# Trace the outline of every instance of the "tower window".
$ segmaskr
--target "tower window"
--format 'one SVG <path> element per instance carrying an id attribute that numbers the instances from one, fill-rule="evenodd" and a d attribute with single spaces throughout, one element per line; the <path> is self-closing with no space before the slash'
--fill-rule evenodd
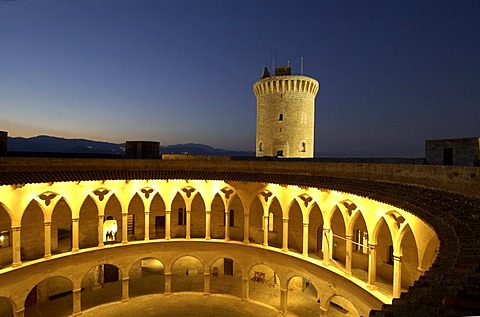
<path id="1" fill-rule="evenodd" d="M 301 142 L 300 151 L 301 152 L 306 152 L 306 142 Z"/>
<path id="2" fill-rule="evenodd" d="M 278 122 L 279 121 L 283 121 L 283 114 L 279 114 Z"/>
<path id="3" fill-rule="evenodd" d="M 263 150 L 263 143 L 261 142 L 259 142 L 259 152 L 262 152 Z"/>

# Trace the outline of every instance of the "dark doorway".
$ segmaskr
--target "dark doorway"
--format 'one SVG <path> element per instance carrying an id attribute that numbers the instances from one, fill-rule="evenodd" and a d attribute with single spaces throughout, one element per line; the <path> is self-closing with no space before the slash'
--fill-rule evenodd
<path id="1" fill-rule="evenodd" d="M 443 153 L 443 165 L 453 165 L 453 148 L 444 148 Z"/>
<path id="2" fill-rule="evenodd" d="M 104 266 L 104 283 L 115 282 L 119 280 L 119 275 L 117 266 L 106 264 Z"/>
<path id="3" fill-rule="evenodd" d="M 165 234 L 165 216 L 156 216 L 155 219 L 155 238 L 163 238 Z"/>
<path id="4" fill-rule="evenodd" d="M 233 275 L 233 260 L 228 258 L 224 258 L 224 275 Z"/>
<path id="5" fill-rule="evenodd" d="M 283 150 L 278 150 L 277 153 L 277 157 L 283 157 Z"/>

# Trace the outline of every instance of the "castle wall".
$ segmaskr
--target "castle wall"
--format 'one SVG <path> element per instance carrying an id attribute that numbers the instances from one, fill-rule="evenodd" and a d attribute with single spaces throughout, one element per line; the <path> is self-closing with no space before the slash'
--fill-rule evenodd
<path id="1" fill-rule="evenodd" d="M 471 166 L 480 166 L 480 138 L 477 137 L 473 138 L 448 139 L 440 140 L 427 140 L 425 143 L 425 160 L 427 164 L 436 165 L 448 165 Z"/>

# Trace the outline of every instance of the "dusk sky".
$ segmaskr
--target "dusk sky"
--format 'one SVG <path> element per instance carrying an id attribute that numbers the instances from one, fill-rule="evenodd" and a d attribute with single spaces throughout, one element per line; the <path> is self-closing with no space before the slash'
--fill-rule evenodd
<path id="1" fill-rule="evenodd" d="M 256 102 L 252 88 L 266 66 L 271 67 L 273 54 L 278 65 L 290 64 L 294 73 L 300 73 L 300 58 L 304 58 L 304 74 L 320 81 L 320 91 L 316 98 L 315 152 L 343 153 L 349 156 L 369 156 L 424 157 L 424 140 L 480 136 L 480 1 L 342 1 L 194 0 L 190 1 L 122 0 L 0 0 L 0 130 L 8 131 L 10 136 L 51 135 L 70 138 L 82 138 L 120 143 L 130 140 L 153 140 L 165 145 L 181 143 L 201 143 L 228 149 L 255 151 Z"/>

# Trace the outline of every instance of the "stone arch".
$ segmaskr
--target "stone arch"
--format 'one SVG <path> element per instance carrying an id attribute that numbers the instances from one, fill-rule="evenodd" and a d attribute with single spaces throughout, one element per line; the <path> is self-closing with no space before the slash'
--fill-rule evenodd
<path id="1" fill-rule="evenodd" d="M 45 216 L 44 211 L 36 200 L 32 200 L 28 205 L 22 214 L 20 236 L 21 234 L 21 260 L 31 260 L 41 258 L 45 255 L 45 224 L 44 226 Z"/>
<path id="2" fill-rule="evenodd" d="M 160 195 L 156 193 L 153 198 L 150 206 L 149 221 L 149 239 L 161 239 L 165 238 L 165 232 L 166 218 L 165 205 L 164 201 Z"/>
<path id="3" fill-rule="evenodd" d="M 331 254 L 333 260 L 342 265 L 345 266 L 346 260 L 346 240 L 345 242 L 346 234 L 346 220 L 344 214 L 338 206 L 334 206 L 334 210 L 331 214 L 330 223 L 330 228 L 333 236 L 332 241 L 332 247 Z"/>
<path id="4" fill-rule="evenodd" d="M 0 203 L 0 268 L 5 267 L 13 263 L 12 253 L 13 245 L 12 247 L 13 241 L 12 228 L 12 216 L 11 214 L 4 204 Z"/>
<path id="5" fill-rule="evenodd" d="M 308 212 L 309 226 L 309 233 L 308 250 L 309 254 L 314 254 L 323 257 L 322 250 L 322 246 L 323 226 L 324 222 L 323 219 L 323 215 L 319 206 L 316 202 Z"/>
<path id="6" fill-rule="evenodd" d="M 228 208 L 224 203 L 219 193 L 216 193 L 212 202 L 211 209 L 211 237 L 215 239 L 221 239 L 225 238 L 225 225 L 226 225 L 225 209 Z"/>
<path id="7" fill-rule="evenodd" d="M 98 208 L 93 198 L 90 195 L 86 197 L 81 206 L 79 214 L 79 249 L 98 246 L 98 240 L 99 236 L 98 231 L 99 226 L 98 213 Z"/>
<path id="8" fill-rule="evenodd" d="M 381 283 L 382 282 L 389 284 L 392 284 L 393 280 L 393 240 L 391 232 L 386 220 L 382 217 L 379 221 L 376 226 L 376 233 L 377 235 L 375 241 L 378 241 L 376 247 L 376 265 L 377 281 Z"/>
<path id="9" fill-rule="evenodd" d="M 249 220 L 249 241 L 258 244 L 262 244 L 263 240 L 264 215 L 263 206 L 258 196 L 253 199 L 250 207 Z"/>
<path id="10" fill-rule="evenodd" d="M 357 270 L 368 271 L 368 246 L 369 236 L 367 224 L 365 219 L 361 210 L 357 210 L 353 216 L 350 223 L 350 228 L 349 230 L 352 234 L 352 261 L 351 265 L 352 271 L 352 275 L 361 278 L 357 273 L 356 275 Z"/>
<path id="11" fill-rule="evenodd" d="M 203 197 L 201 193 L 197 193 L 199 194 L 195 195 L 192 201 L 191 212 L 191 225 L 190 229 L 192 238 L 205 238 L 206 232 L 206 213 L 205 202 Z"/>
<path id="12" fill-rule="evenodd" d="M 210 267 L 211 289 L 211 293 L 216 293 L 227 294 L 235 296 L 241 299 L 242 293 L 242 287 L 243 283 L 242 276 L 242 271 L 241 267 L 238 262 L 230 258 L 223 257 L 215 260 Z"/>
<path id="13" fill-rule="evenodd" d="M 233 195 L 229 201 L 228 207 L 230 214 L 230 229 L 229 227 L 230 235 L 230 240 L 240 241 L 244 240 L 244 206 L 242 201 L 238 195 Z M 232 212 L 233 209 L 233 214 Z"/>
<path id="14" fill-rule="evenodd" d="M 128 275 L 129 277 L 129 296 L 132 297 L 150 294 L 157 294 L 164 293 L 165 289 L 164 264 L 159 259 L 152 257 L 147 257 L 137 261 L 130 267 Z"/>
<path id="15" fill-rule="evenodd" d="M 128 205 L 127 226 L 127 235 L 128 241 L 143 240 L 145 239 L 145 215 L 144 204 L 141 198 L 138 193 L 135 193 L 130 201 Z"/>
<path id="16" fill-rule="evenodd" d="M 288 279 L 287 283 L 287 287 L 288 293 L 287 292 L 288 299 L 287 301 L 288 305 L 287 310 L 298 316 L 318 316 L 320 313 L 320 306 L 318 302 L 318 292 L 312 282 L 307 278 L 301 275 L 294 275 Z"/>
<path id="17" fill-rule="evenodd" d="M 326 301 L 325 306 L 323 304 L 322 307 L 326 307 L 327 311 L 327 315 L 335 315 L 333 316 L 342 315 L 356 317 L 360 315 L 357 309 L 353 303 L 344 296 L 337 295 L 333 295 Z M 332 312 L 333 309 L 336 312 Z"/>
<path id="18" fill-rule="evenodd" d="M 52 254 L 67 252 L 71 251 L 72 247 L 72 211 L 67 201 L 62 197 L 57 203 L 52 213 L 51 224 L 51 238 L 52 244 L 51 246 Z"/>
<path id="19" fill-rule="evenodd" d="M 263 303 L 269 305 L 278 309 L 280 309 L 280 280 L 277 275 L 275 270 L 267 264 L 256 264 L 251 267 L 248 274 L 249 278 L 249 299 Z"/>
<path id="20" fill-rule="evenodd" d="M 112 302 L 120 301 L 122 297 L 122 272 L 118 266 L 108 263 L 102 263 L 95 266 L 88 271 L 84 276 L 81 282 L 81 287 L 83 290 L 81 298 L 81 303 L 82 311 L 93 307 Z"/>
<path id="21" fill-rule="evenodd" d="M 14 312 L 17 310 L 16 305 L 14 301 L 7 297 L 0 296 L 0 316 L 8 317 L 12 317 L 14 316 Z"/>
<path id="22" fill-rule="evenodd" d="M 124 238 L 122 235 L 123 231 L 122 210 L 121 204 L 119 199 L 117 198 L 116 194 L 112 194 L 108 200 L 105 206 L 104 217 L 103 232 L 102 236 L 105 244 L 111 244 L 121 242 Z"/>
<path id="23" fill-rule="evenodd" d="M 51 276 L 40 281 L 32 288 L 25 299 L 24 305 L 25 309 L 24 316 L 40 316 L 45 315 L 45 309 L 52 310 L 47 308 L 49 307 L 55 306 L 56 313 L 59 315 L 71 315 L 73 311 L 73 299 L 72 295 L 73 287 L 73 283 L 69 278 L 62 276 Z M 57 301 L 61 303 L 67 301 L 71 305 L 63 305 L 57 304 Z"/>
<path id="24" fill-rule="evenodd" d="M 303 250 L 303 216 L 302 209 L 297 201 L 293 200 L 289 207 L 288 214 L 288 246 L 289 250 L 301 254 Z"/>
<path id="25" fill-rule="evenodd" d="M 429 269 L 430 267 L 434 262 L 438 254 L 439 250 L 440 242 L 436 234 L 435 236 L 434 234 L 428 242 L 424 253 L 420 258 L 419 263 L 421 263 L 421 267 L 424 271 L 425 270 Z"/>
<path id="26" fill-rule="evenodd" d="M 402 270 L 401 274 L 402 278 L 401 283 L 402 288 L 408 288 L 409 285 L 413 285 L 414 281 L 418 279 L 419 275 L 418 267 L 419 267 L 417 242 L 409 225 L 406 225 L 402 231 L 402 235 L 400 244 L 402 252 L 402 256 L 401 260 L 402 264 Z"/>
<path id="27" fill-rule="evenodd" d="M 196 257 L 191 255 L 183 255 L 175 260 L 172 264 L 171 269 L 171 287 L 172 293 L 177 292 L 204 292 L 204 266 L 202 262 Z"/>
<path id="28" fill-rule="evenodd" d="M 281 205 L 277 197 L 273 197 L 270 205 L 268 211 L 269 218 L 268 219 L 268 245 L 274 247 L 278 248 L 282 248 L 283 238 L 283 214 L 282 210 Z"/>
<path id="29" fill-rule="evenodd" d="M 172 202 L 171 213 L 171 238 L 186 238 L 186 227 L 187 207 L 183 197 L 178 191 Z"/>

